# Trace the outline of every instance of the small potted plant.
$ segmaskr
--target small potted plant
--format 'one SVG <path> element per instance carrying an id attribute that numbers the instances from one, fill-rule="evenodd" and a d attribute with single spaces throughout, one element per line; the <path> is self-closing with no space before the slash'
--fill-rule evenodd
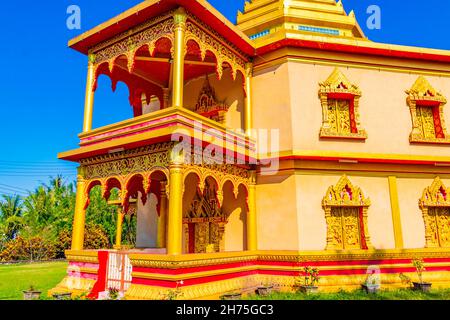
<path id="1" fill-rule="evenodd" d="M 317 268 L 313 268 L 309 266 L 306 266 L 303 271 L 303 275 L 301 271 L 299 277 L 299 278 L 304 280 L 304 284 L 303 285 L 299 285 L 297 284 L 297 287 L 299 287 L 301 292 L 308 294 L 316 293 L 318 292 L 318 288 L 317 284 L 319 280 L 319 269 Z M 296 282 L 298 283 L 299 281 Z"/>
<path id="2" fill-rule="evenodd" d="M 424 266 L 424 261 L 421 259 L 416 258 L 412 260 L 412 263 L 416 270 L 418 276 L 419 282 L 413 282 L 413 289 L 415 290 L 419 290 L 423 292 L 429 292 L 431 288 L 432 284 L 427 282 L 423 282 L 423 272 L 426 270 Z"/>
<path id="3" fill-rule="evenodd" d="M 184 295 L 181 289 L 180 290 L 180 286 L 184 285 L 184 281 L 182 280 L 176 282 L 176 286 L 175 289 L 171 289 L 165 292 L 161 293 L 162 299 L 163 300 L 177 300 L 183 296 Z"/>
<path id="4" fill-rule="evenodd" d="M 60 293 L 55 293 L 52 295 L 54 299 L 59 300 L 70 300 L 72 296 L 73 295 L 69 292 L 62 292 Z"/>
<path id="5" fill-rule="evenodd" d="M 39 300 L 42 292 L 35 289 L 33 285 L 30 285 L 29 289 L 25 291 L 23 291 L 23 294 L 24 300 Z"/>
<path id="6" fill-rule="evenodd" d="M 413 287 L 412 282 L 410 277 L 402 273 L 400 273 L 399 276 L 400 279 L 402 284 L 406 285 L 411 288 Z"/>
<path id="7" fill-rule="evenodd" d="M 118 289 L 114 288 L 109 288 L 108 293 L 108 300 L 120 300 L 121 296 L 120 298 L 120 291 Z"/>
<path id="8" fill-rule="evenodd" d="M 380 289 L 381 285 L 380 284 L 379 277 L 376 273 L 375 270 L 372 270 L 372 271 L 368 276 L 364 284 L 362 284 L 362 287 L 365 292 L 369 294 L 370 293 L 377 293 Z"/>
<path id="9" fill-rule="evenodd" d="M 271 294 L 274 288 L 274 285 L 270 283 L 262 283 L 261 285 L 257 287 L 256 292 L 259 296 L 267 296 Z"/>
<path id="10" fill-rule="evenodd" d="M 221 300 L 240 300 L 242 297 L 242 293 L 238 292 L 230 292 L 225 294 L 220 297 Z"/>

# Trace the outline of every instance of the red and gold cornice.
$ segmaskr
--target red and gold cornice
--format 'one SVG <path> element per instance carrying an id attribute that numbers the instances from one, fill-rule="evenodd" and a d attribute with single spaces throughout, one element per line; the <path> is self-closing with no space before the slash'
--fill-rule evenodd
<path id="1" fill-rule="evenodd" d="M 229 154 L 233 154 L 237 157 L 249 161 L 254 158 L 254 141 L 250 138 L 243 134 L 229 130 L 219 123 L 184 108 L 168 108 L 139 117 L 127 120 L 97 129 L 79 135 L 80 139 L 80 149 L 60 153 L 58 158 L 73 161 L 78 161 L 82 159 L 110 153 L 113 151 L 137 148 L 152 143 L 171 142 L 173 136 L 183 136 L 191 139 L 196 143 L 212 143 L 225 150 Z"/>

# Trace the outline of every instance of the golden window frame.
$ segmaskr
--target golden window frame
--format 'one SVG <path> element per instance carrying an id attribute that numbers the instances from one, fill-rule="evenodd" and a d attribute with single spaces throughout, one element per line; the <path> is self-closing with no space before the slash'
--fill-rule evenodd
<path id="1" fill-rule="evenodd" d="M 361 127 L 359 107 L 359 102 L 362 94 L 358 86 L 351 83 L 343 73 L 336 67 L 326 81 L 319 83 L 320 88 L 319 91 L 319 97 L 321 102 L 322 112 L 322 125 L 319 133 L 320 138 L 337 138 L 363 140 L 367 139 L 367 132 Z M 333 129 L 330 122 L 329 107 L 329 99 L 344 100 L 349 100 L 353 108 L 354 122 L 354 129 L 357 132 L 339 132 Z M 353 119 L 349 119 L 350 123 Z"/>
<path id="2" fill-rule="evenodd" d="M 429 213 L 429 208 L 450 208 L 450 188 L 446 188 L 440 177 L 436 177 L 433 182 L 430 186 L 424 189 L 422 196 L 419 201 L 419 206 L 422 212 L 425 228 L 425 238 L 426 242 L 425 247 L 428 248 L 432 248 L 441 247 L 438 241 L 433 236 L 433 228 L 432 219 Z"/>
<path id="3" fill-rule="evenodd" d="M 361 208 L 362 226 L 359 230 L 364 237 L 361 241 L 362 250 L 374 249 L 373 248 L 368 230 L 368 208 L 370 207 L 371 203 L 370 199 L 365 197 L 362 191 L 359 187 L 353 185 L 346 175 L 343 175 L 336 185 L 329 187 L 322 201 L 322 207 L 325 212 L 325 216 L 327 227 L 327 239 L 326 250 L 343 250 L 335 242 L 332 232 L 333 228 L 332 209 L 335 208 Z M 348 190 L 349 190 L 352 196 L 350 198 Z"/>
<path id="4" fill-rule="evenodd" d="M 410 110 L 412 125 L 412 130 L 409 137 L 410 143 L 425 143 L 450 144 L 450 137 L 447 132 L 444 114 L 444 107 L 447 102 L 446 98 L 438 91 L 434 89 L 426 78 L 420 75 L 410 90 L 406 90 L 407 98 L 407 104 Z M 438 108 L 439 119 L 440 121 L 441 133 L 445 137 L 435 137 L 431 138 L 424 135 L 421 128 L 421 121 L 417 113 L 417 106 Z M 436 130 L 436 123 L 434 123 L 434 130 Z"/>

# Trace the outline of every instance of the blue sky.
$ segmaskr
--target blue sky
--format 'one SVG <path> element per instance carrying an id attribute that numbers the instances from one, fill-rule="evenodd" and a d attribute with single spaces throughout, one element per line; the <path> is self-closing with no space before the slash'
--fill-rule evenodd
<path id="1" fill-rule="evenodd" d="M 39 183 L 47 181 L 49 176 L 61 173 L 69 180 L 75 179 L 76 165 L 57 160 L 57 153 L 76 148 L 82 124 L 87 58 L 68 48 L 67 41 L 81 33 L 137 4 L 141 0 L 79 0 L 39 1 L 25 0 L 21 1 L 4 1 L 0 13 L 0 27 L 3 32 L 0 47 L 2 55 L 2 75 L 0 79 L 1 107 L 2 112 L 0 130 L 2 145 L 0 156 L 0 194 L 24 194 L 27 190 L 35 188 Z M 445 49 L 450 50 L 450 38 L 447 33 L 450 16 L 450 2 L 439 0 L 416 0 L 404 1 L 382 0 L 342 0 L 348 13 L 352 8 L 367 36 L 373 41 Z M 94 128 L 131 117 L 126 88 L 119 85 L 116 93 L 111 92 L 108 78 L 104 78 L 99 81 L 94 114 Z M 237 10 L 243 8 L 244 0 L 210 0 L 212 4 L 230 20 L 235 23 Z M 366 30 L 367 6 L 376 4 L 382 9 L 382 28 L 378 30 Z M 81 8 L 81 30 L 68 30 L 66 26 L 67 7 L 74 4 Z"/>

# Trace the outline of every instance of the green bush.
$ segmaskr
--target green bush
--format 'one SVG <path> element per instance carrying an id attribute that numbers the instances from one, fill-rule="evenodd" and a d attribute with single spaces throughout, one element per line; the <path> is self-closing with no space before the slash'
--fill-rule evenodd
<path id="1" fill-rule="evenodd" d="M 56 249 L 54 243 L 43 238 L 39 236 L 35 236 L 28 238 L 24 238 L 20 236 L 7 242 L 4 249 L 0 254 L 0 261 L 4 262 L 17 261 L 31 261 L 48 260 L 56 258 Z"/>
<path id="2" fill-rule="evenodd" d="M 64 229 L 59 232 L 57 239 L 56 243 L 55 241 L 56 257 L 58 259 L 64 259 L 65 257 L 65 250 L 66 250 L 70 249 L 71 245 L 71 230 Z"/>
<path id="3" fill-rule="evenodd" d="M 87 249 L 106 249 L 110 247 L 108 235 L 104 228 L 102 226 L 93 224 L 88 224 L 85 229 L 84 244 L 84 248 Z"/>

